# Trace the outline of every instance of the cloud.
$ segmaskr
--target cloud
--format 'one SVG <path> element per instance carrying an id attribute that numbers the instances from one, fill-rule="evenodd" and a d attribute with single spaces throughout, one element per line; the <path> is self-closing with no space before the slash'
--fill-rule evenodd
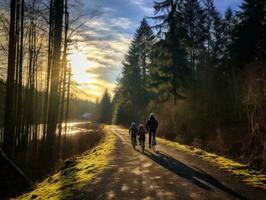
<path id="1" fill-rule="evenodd" d="M 153 10 L 153 1 L 151 0 L 131 0 L 132 3 L 136 5 L 147 14 L 152 14 Z"/>
<path id="2" fill-rule="evenodd" d="M 94 18 L 86 23 L 81 32 L 78 39 L 82 45 L 77 46 L 77 48 L 72 50 L 72 52 L 78 52 L 82 51 L 87 60 L 87 65 L 83 64 L 83 71 L 78 71 L 77 69 L 76 81 L 79 82 L 79 87 L 83 89 L 91 100 L 96 100 L 96 98 L 100 98 L 106 88 L 111 92 L 115 89 L 116 80 L 121 71 L 123 59 L 128 50 L 131 39 L 143 16 L 147 16 L 151 15 L 153 1 L 151 0 L 104 0 L 91 0 L 88 6 L 95 7 L 100 7 L 103 14 Z M 80 60 L 77 55 L 78 60 Z"/>
<path id="3" fill-rule="evenodd" d="M 101 98 L 103 94 L 103 93 L 106 89 L 110 92 L 112 96 L 114 94 L 110 91 L 113 91 L 115 87 L 115 85 L 114 83 L 110 83 L 104 80 L 100 80 L 100 78 L 97 82 L 87 83 L 80 84 L 80 88 L 82 88 L 82 93 L 80 91 L 79 95 L 81 96 L 78 97 L 83 97 L 83 96 L 80 95 L 83 93 L 84 97 L 88 98 L 91 100 L 95 100 L 94 101 Z"/>
<path id="4" fill-rule="evenodd" d="M 102 80 L 104 80 L 110 83 L 115 83 L 116 79 L 117 79 L 117 75 L 120 71 L 120 68 L 119 68 L 112 66 L 110 67 L 102 67 L 90 68 L 86 71 L 88 72 L 86 73 L 97 74 L 99 79 Z"/>
<path id="5" fill-rule="evenodd" d="M 106 88 L 112 93 L 115 86 L 116 79 L 121 70 L 121 63 L 124 58 L 124 56 L 128 49 L 132 34 L 130 33 L 129 29 L 135 29 L 134 23 L 128 18 L 119 17 L 115 18 L 108 14 L 105 14 L 86 23 L 86 29 L 83 29 L 83 33 L 79 37 L 80 45 L 76 49 L 72 49 L 72 60 L 75 60 L 75 64 L 77 67 L 74 76 L 76 81 L 80 83 L 78 87 L 81 88 L 88 93 L 88 98 L 95 100 L 101 96 Z M 84 61 L 80 54 L 82 54 L 87 58 L 87 62 Z M 85 66 L 86 70 L 80 71 L 82 67 L 80 66 Z"/>

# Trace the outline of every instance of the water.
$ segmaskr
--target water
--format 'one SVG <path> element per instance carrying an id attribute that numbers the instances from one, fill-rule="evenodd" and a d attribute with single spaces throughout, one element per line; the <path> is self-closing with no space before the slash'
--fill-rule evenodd
<path id="1" fill-rule="evenodd" d="M 76 134 L 87 133 L 91 132 L 94 130 L 92 129 L 88 129 L 86 128 L 86 124 L 90 124 L 92 122 L 69 122 L 67 125 L 67 131 L 65 134 L 65 124 L 66 123 L 62 124 L 62 135 L 72 136 Z M 36 126 L 38 127 L 34 126 L 36 125 L 31 125 L 30 129 L 31 134 L 30 135 L 30 140 L 33 140 L 34 134 L 36 130 L 37 132 L 37 138 L 40 139 L 42 138 L 43 134 L 43 124 L 40 124 Z M 4 133 L 4 127 L 2 126 L 0 126 L 0 143 L 4 142 L 3 141 Z M 58 127 L 57 125 L 57 129 L 56 133 L 58 134 L 59 132 Z M 81 127 L 83 124 L 85 128 L 81 128 Z"/>
<path id="2" fill-rule="evenodd" d="M 66 135 L 74 135 L 78 133 L 86 133 L 91 132 L 94 130 L 92 129 L 82 128 L 78 127 L 78 125 L 80 126 L 84 125 L 84 126 L 89 123 L 89 124 L 92 122 L 71 122 L 67 124 L 67 131 Z M 65 127 L 65 124 L 62 125 L 62 129 L 63 131 Z M 64 131 L 63 132 L 63 134 L 65 134 Z M 58 133 L 58 130 L 57 131 Z"/>

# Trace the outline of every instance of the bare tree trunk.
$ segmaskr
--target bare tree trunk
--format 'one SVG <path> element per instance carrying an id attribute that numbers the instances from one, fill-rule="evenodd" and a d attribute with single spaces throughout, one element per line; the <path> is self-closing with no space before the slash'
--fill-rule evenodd
<path id="1" fill-rule="evenodd" d="M 50 6 L 49 23 L 49 35 L 48 54 L 48 65 L 46 79 L 46 87 L 45 98 L 43 116 L 43 141 L 46 139 L 47 129 L 48 108 L 49 104 L 49 97 L 51 78 L 51 74 L 52 56 L 53 54 L 52 49 L 53 51 L 52 47 L 54 40 L 53 36 L 54 34 L 54 22 L 55 22 L 53 18 L 54 18 L 54 0 L 51 0 L 50 2 Z"/>
<path id="2" fill-rule="evenodd" d="M 20 52 L 19 61 L 18 84 L 18 93 L 17 112 L 17 116 L 16 133 L 17 138 L 18 142 L 19 143 L 21 139 L 22 127 L 22 89 L 22 79 L 23 61 L 23 54 L 24 46 L 23 48 L 24 42 L 24 4 L 24 0 L 21 0 L 21 20 L 20 25 L 21 23 L 20 38 Z"/>
<path id="3" fill-rule="evenodd" d="M 60 64 L 61 53 L 62 29 L 64 2 L 64 0 L 55 0 L 54 3 L 54 16 L 55 16 L 53 20 L 55 20 L 54 25 L 54 30 L 52 51 L 53 53 L 52 57 L 51 74 L 51 83 L 50 90 L 49 105 L 48 114 L 47 135 L 46 146 L 47 150 L 47 154 L 51 159 L 48 160 L 52 162 L 55 157 L 55 149 L 56 131 L 58 120 L 58 115 L 59 107 L 58 109 L 59 99 L 58 92 L 59 88 L 59 84 Z"/>
<path id="4" fill-rule="evenodd" d="M 20 48 L 20 23 L 20 1 L 17 1 L 16 18 L 16 55 L 15 80 L 14 98 L 14 109 L 13 118 L 15 127 L 14 128 L 14 138 L 15 142 L 14 147 L 14 157 L 16 154 L 16 142 L 17 134 L 16 136 L 17 129 L 16 124 L 17 126 L 17 121 L 18 99 L 18 92 L 19 70 L 19 62 L 20 52 L 19 54 Z"/>
<path id="5" fill-rule="evenodd" d="M 61 107 L 59 121 L 59 132 L 58 141 L 60 156 L 61 159 L 62 155 L 62 141 L 61 137 L 62 131 L 62 124 L 64 115 L 65 101 L 65 97 L 66 81 L 66 77 L 67 71 L 66 67 L 67 63 L 67 58 L 68 40 L 68 35 L 69 21 L 68 4 L 67 0 L 65 0 L 65 17 L 64 22 L 65 20 L 64 40 L 64 47 L 63 54 L 62 65 L 63 85 L 61 97 Z"/>
<path id="6" fill-rule="evenodd" d="M 14 92 L 15 88 L 14 81 L 15 72 L 16 60 L 16 33 L 15 35 L 16 27 L 16 18 L 17 0 L 11 0 L 10 11 L 10 25 L 9 36 L 8 57 L 8 69 L 7 74 L 6 91 L 5 112 L 5 125 L 4 134 L 3 149 L 7 156 L 11 157 L 11 159 L 14 155 L 15 137 L 15 126 L 13 118 L 13 115 L 15 111 L 14 108 Z"/>
<path id="7" fill-rule="evenodd" d="M 65 129 L 65 135 L 67 132 L 67 126 L 69 119 L 69 115 L 70 99 L 70 94 L 71 78 L 71 69 L 69 66 L 68 77 L 68 83 L 67 94 L 67 98 L 66 113 L 66 117 L 65 122 L 66 120 Z"/>

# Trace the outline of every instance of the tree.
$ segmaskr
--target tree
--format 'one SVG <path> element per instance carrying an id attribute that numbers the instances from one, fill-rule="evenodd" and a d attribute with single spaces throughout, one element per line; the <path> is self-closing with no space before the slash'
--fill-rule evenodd
<path id="1" fill-rule="evenodd" d="M 3 149 L 7 156 L 14 157 L 15 135 L 15 126 L 13 118 L 15 113 L 15 103 L 14 99 L 15 85 L 15 77 L 16 55 L 16 47 L 17 43 L 16 36 L 16 24 L 17 26 L 16 20 L 17 20 L 16 16 L 16 12 L 18 8 L 18 1 L 14 0 L 12 0 L 10 6 L 10 20 L 9 35 L 8 56 L 8 68 L 6 86 L 6 91 L 5 112 L 5 122 Z"/>
<path id="2" fill-rule="evenodd" d="M 130 119 L 131 120 L 135 121 L 143 104 L 144 98 L 144 86 L 143 81 L 141 78 L 141 73 L 140 68 L 138 64 L 138 54 L 136 54 L 136 49 L 134 45 L 134 41 L 133 41 L 130 48 L 128 55 L 127 55 L 123 64 L 122 74 L 117 86 L 117 94 L 119 95 L 119 99 L 116 104 L 114 114 L 116 115 L 112 118 L 115 118 L 114 123 L 119 124 L 128 124 Z M 125 112 L 127 114 L 121 114 Z"/>
<path id="3" fill-rule="evenodd" d="M 172 95 L 175 104 L 179 98 L 184 98 L 184 90 L 188 85 L 188 79 L 190 75 L 190 71 L 187 65 L 186 54 L 184 46 L 182 45 L 184 40 L 184 31 L 183 22 L 184 20 L 181 14 L 182 5 L 182 1 L 176 0 L 167 0 L 160 2 L 153 2 L 155 3 L 154 7 L 156 16 L 151 18 L 160 22 L 160 23 L 155 26 L 159 31 L 163 38 L 156 44 L 153 53 L 154 57 L 153 63 L 154 67 L 153 72 L 153 77 L 157 77 L 157 80 L 151 80 L 157 82 L 158 87 L 157 88 L 158 96 L 161 96 L 161 94 L 165 94 L 167 96 Z"/>
<path id="4" fill-rule="evenodd" d="M 222 22 L 223 29 L 221 33 L 222 35 L 222 42 L 221 40 L 222 48 L 222 55 L 221 59 L 222 63 L 221 70 L 229 77 L 228 80 L 229 84 L 230 82 L 232 92 L 233 94 L 233 98 L 232 103 L 234 112 L 234 116 L 237 117 L 238 110 L 239 104 L 239 99 L 238 95 L 239 91 L 237 83 L 237 71 L 236 67 L 233 63 L 232 56 L 232 52 L 233 36 L 237 22 L 236 16 L 235 15 L 231 8 L 228 8 L 225 12 L 224 18 Z"/>
<path id="5" fill-rule="evenodd" d="M 150 57 L 152 46 L 154 43 L 155 37 L 151 28 L 147 22 L 147 21 L 144 17 L 143 19 L 135 34 L 135 37 L 138 42 L 139 60 L 139 64 L 141 69 L 142 77 L 144 84 L 145 86 L 147 82 L 147 76 L 150 63 Z"/>
<path id="6" fill-rule="evenodd" d="M 235 60 L 237 60 L 239 66 L 241 66 L 245 63 L 251 62 L 259 58 L 257 54 L 259 46 L 263 37 L 265 37 L 266 29 L 266 17 L 265 19 L 266 13 L 266 0 L 244 0 L 241 6 L 240 5 L 241 10 L 237 14 L 239 21 L 238 25 L 237 25 L 234 37 L 233 44 L 233 48 Z"/>
<path id="7" fill-rule="evenodd" d="M 232 58 L 231 51 L 232 46 L 233 42 L 233 33 L 234 33 L 237 22 L 236 17 L 233 12 L 231 8 L 228 8 L 225 13 L 225 16 L 223 20 L 223 33 L 222 31 L 223 39 L 223 63 L 226 64 L 230 63 Z"/>
<path id="8" fill-rule="evenodd" d="M 112 111 L 111 97 L 110 96 L 107 89 L 106 89 L 100 102 L 98 106 L 98 122 L 102 123 L 109 124 L 111 123 Z"/>
<path id="9" fill-rule="evenodd" d="M 121 76 L 118 82 L 116 91 L 115 100 L 113 122 L 120 124 L 129 124 L 130 121 L 135 121 L 139 120 L 138 117 L 141 113 L 148 101 L 147 86 L 148 81 L 149 83 L 150 72 L 152 67 L 150 62 L 151 58 L 151 49 L 153 44 L 154 38 L 152 31 L 144 18 L 138 28 L 130 45 L 129 50 L 124 60 L 123 65 Z"/>
<path id="10" fill-rule="evenodd" d="M 206 62 L 210 64 L 218 64 L 219 59 L 221 59 L 221 39 L 222 25 L 222 21 L 221 17 L 214 4 L 213 0 L 204 0 L 204 10 L 206 18 L 206 24 L 205 24 L 207 40 L 206 41 L 207 54 Z"/>
<path id="11" fill-rule="evenodd" d="M 184 20 L 184 27 L 186 35 L 185 36 L 185 44 L 188 56 L 189 65 L 191 69 L 195 72 L 197 71 L 197 67 L 199 63 L 202 54 L 203 54 L 205 47 L 204 48 L 204 43 L 206 39 L 206 28 L 205 26 L 206 16 L 203 9 L 200 4 L 198 0 L 188 0 L 184 2 L 184 7 L 182 11 L 182 13 Z"/>
<path id="12" fill-rule="evenodd" d="M 51 156 L 51 155 L 55 156 L 56 150 L 55 152 L 56 145 L 55 147 L 56 135 L 56 129 L 58 121 L 58 117 L 59 109 L 58 107 L 59 103 L 59 78 L 61 62 L 60 58 L 61 58 L 62 35 L 63 22 L 64 4 L 64 0 L 54 0 L 53 5 L 50 12 L 53 12 L 54 16 L 52 19 L 50 26 L 52 26 L 53 32 L 52 41 L 51 72 L 50 97 L 49 98 L 48 119 L 46 147 L 47 149 L 47 155 Z M 48 159 L 52 162 L 54 159 Z"/>

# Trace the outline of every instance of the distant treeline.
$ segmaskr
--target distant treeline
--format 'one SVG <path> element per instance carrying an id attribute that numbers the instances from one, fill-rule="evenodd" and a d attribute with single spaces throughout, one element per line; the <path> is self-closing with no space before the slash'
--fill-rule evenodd
<path id="1" fill-rule="evenodd" d="M 266 0 L 243 0 L 237 13 L 229 7 L 223 15 L 215 8 L 213 0 L 187 0 L 183 1 L 175 0 L 154 1 L 154 16 L 143 19 L 135 34 L 123 63 L 123 69 L 118 83 L 113 101 L 112 122 L 118 124 L 129 125 L 131 121 L 144 122 L 150 112 L 154 112 L 159 120 L 159 134 L 164 137 L 190 144 L 236 158 L 258 167 L 266 166 L 265 160 L 266 156 L 266 73 Z M 148 20 L 152 21 L 152 27 L 148 24 Z"/>
<path id="2" fill-rule="evenodd" d="M 91 115 L 95 112 L 96 104 L 93 102 L 76 98 L 72 98 L 70 99 L 70 103 L 69 110 L 70 108 L 69 117 L 69 121 L 77 121 L 88 120 L 92 120 L 93 115 Z M 1 81 L 0 79 L 0 95 L 1 93 L 0 100 L 0 127 L 4 128 L 3 127 L 4 121 L 4 117 L 5 103 L 4 105 L 5 97 L 5 86 L 4 81 Z M 40 104 L 40 107 L 43 107 L 42 102 L 44 102 L 45 101 L 41 98 L 44 98 L 45 94 L 44 92 L 38 92 L 39 99 L 38 104 Z M 39 124 L 43 123 L 42 119 L 31 123 Z M 83 118 L 83 114 L 86 113 L 90 114 L 88 118 Z M 39 112 L 43 112 L 42 108 Z M 39 113 L 39 115 L 42 115 L 42 113 Z M 26 91 L 22 92 L 25 93 L 25 92 Z"/>

